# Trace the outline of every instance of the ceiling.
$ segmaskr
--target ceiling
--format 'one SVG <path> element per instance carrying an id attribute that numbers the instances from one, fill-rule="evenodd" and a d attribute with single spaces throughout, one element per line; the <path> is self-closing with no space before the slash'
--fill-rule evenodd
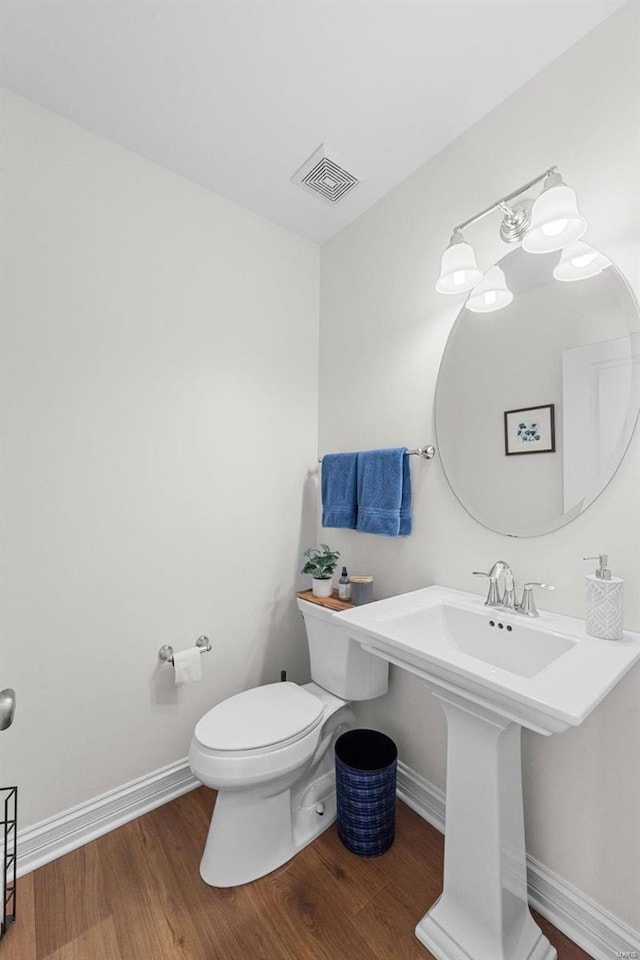
<path id="1" fill-rule="evenodd" d="M 2 84 L 11 90 L 317 243 L 326 241 L 623 4 L 621 0 L 355 0 L 2 0 Z M 322 142 L 329 156 L 362 181 L 333 208 L 290 182 L 290 177 Z"/>

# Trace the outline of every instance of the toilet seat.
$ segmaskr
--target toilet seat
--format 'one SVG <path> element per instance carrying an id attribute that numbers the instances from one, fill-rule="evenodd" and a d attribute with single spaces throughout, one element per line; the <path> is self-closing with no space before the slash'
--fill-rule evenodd
<path id="1" fill-rule="evenodd" d="M 209 754 L 232 757 L 279 750 L 305 737 L 322 722 L 325 707 L 320 699 L 294 683 L 282 682 L 254 688 L 240 693 L 225 700 L 206 713 L 197 724 L 194 733 L 194 739 Z"/>

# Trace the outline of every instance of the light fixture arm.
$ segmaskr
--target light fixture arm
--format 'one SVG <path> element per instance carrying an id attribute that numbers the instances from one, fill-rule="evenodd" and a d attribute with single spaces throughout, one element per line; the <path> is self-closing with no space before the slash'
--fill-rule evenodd
<path id="1" fill-rule="evenodd" d="M 463 230 L 482 219 L 495 210 L 499 208 L 505 211 L 508 216 L 513 216 L 515 210 L 508 206 L 509 202 L 525 192 L 529 189 L 545 179 L 552 174 L 557 173 L 557 166 L 552 166 L 543 173 L 497 201 L 482 211 L 456 226 L 453 230 L 453 235 L 459 234 Z"/>

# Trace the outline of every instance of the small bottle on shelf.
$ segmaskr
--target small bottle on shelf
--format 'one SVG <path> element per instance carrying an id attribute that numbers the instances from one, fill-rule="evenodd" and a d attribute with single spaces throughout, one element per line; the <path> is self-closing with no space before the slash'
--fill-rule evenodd
<path id="1" fill-rule="evenodd" d="M 338 588 L 338 596 L 340 600 L 346 601 L 350 601 L 351 597 L 351 584 L 347 572 L 346 566 L 343 566 L 341 575 L 339 579 Z"/>

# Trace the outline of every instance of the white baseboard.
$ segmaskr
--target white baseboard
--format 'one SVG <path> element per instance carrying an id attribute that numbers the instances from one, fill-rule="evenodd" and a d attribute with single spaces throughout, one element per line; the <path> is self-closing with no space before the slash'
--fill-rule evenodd
<path id="1" fill-rule="evenodd" d="M 527 861 L 528 897 L 530 905 L 597 960 L 610 960 L 617 957 L 640 958 L 640 934 L 528 854 Z"/>
<path id="2" fill-rule="evenodd" d="M 397 795 L 410 807 L 444 835 L 445 829 L 445 794 L 429 781 L 419 775 L 401 761 L 398 761 L 397 772 Z"/>
<path id="3" fill-rule="evenodd" d="M 59 815 L 18 832 L 18 876 L 23 875 L 181 795 L 199 786 L 199 782 L 192 775 L 187 760 L 183 759 L 66 811 Z M 597 960 L 611 960 L 617 956 L 640 956 L 640 935 L 630 927 L 529 855 L 527 859 L 529 898 L 530 905 Z M 422 817 L 443 833 L 445 824 L 445 794 L 404 764 L 398 762 L 398 796 Z"/>
<path id="4" fill-rule="evenodd" d="M 191 772 L 187 760 L 183 759 L 135 780 L 26 829 L 17 831 L 17 875 L 21 876 L 148 812 L 193 789 L 200 785 Z"/>
<path id="5" fill-rule="evenodd" d="M 596 960 L 612 960 L 617 957 L 640 957 L 640 934 L 532 857 L 527 855 L 528 898 L 531 906 Z M 397 794 L 404 802 L 440 831 L 444 833 L 445 815 L 445 794 L 404 764 L 399 761 L 397 776 Z"/>

